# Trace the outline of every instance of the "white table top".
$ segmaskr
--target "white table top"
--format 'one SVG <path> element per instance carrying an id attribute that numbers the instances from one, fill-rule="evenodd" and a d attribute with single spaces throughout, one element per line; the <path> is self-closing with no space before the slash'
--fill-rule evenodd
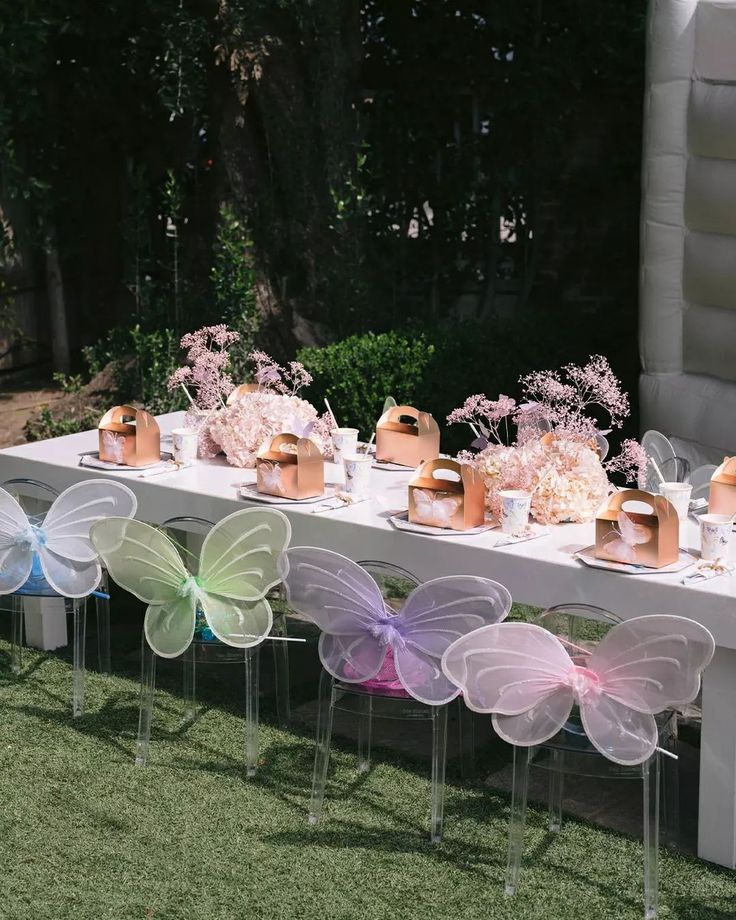
<path id="1" fill-rule="evenodd" d="M 594 524 L 566 524 L 553 527 L 549 535 L 507 547 L 494 548 L 499 533 L 492 531 L 472 536 L 439 534 L 434 536 L 399 531 L 387 520 L 391 511 L 406 509 L 406 487 L 411 473 L 372 470 L 373 500 L 352 506 L 313 515 L 309 504 L 278 506 L 291 519 L 294 545 L 319 545 L 358 560 L 374 559 L 399 564 L 423 580 L 447 574 L 479 574 L 505 583 L 516 601 L 541 606 L 567 602 L 594 603 L 625 617 L 656 613 L 669 613 L 691 617 L 711 629 L 718 645 L 736 649 L 736 573 L 685 587 L 680 582 L 683 573 L 626 575 L 588 568 L 571 554 L 594 542 Z M 237 496 L 239 485 L 255 483 L 255 471 L 233 468 L 221 457 L 179 471 L 142 479 L 136 472 L 106 472 L 78 466 L 80 455 L 97 449 L 96 430 L 0 450 L 0 481 L 18 477 L 36 478 L 62 489 L 87 478 L 111 476 L 127 483 L 138 497 L 138 517 L 155 524 L 175 515 L 191 515 L 217 520 L 248 503 Z M 699 547 L 698 525 L 692 520 L 682 524 L 681 546 L 687 550 Z M 163 440 L 182 419 L 180 412 L 159 417 Z M 341 482 L 341 473 L 336 465 L 326 464 L 326 482 Z"/>

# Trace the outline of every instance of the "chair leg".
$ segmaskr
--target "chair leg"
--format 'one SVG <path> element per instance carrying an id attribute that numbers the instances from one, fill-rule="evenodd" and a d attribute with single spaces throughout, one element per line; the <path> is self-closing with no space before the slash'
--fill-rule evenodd
<path id="1" fill-rule="evenodd" d="M 86 598 L 65 599 L 67 607 L 71 606 L 73 617 L 73 716 L 77 718 L 83 716 L 85 704 L 85 681 L 86 621 Z"/>
<path id="2" fill-rule="evenodd" d="M 156 668 L 156 656 L 143 636 L 142 641 L 142 661 L 138 735 L 136 747 L 136 766 L 144 767 L 148 757 L 155 692 Z"/>
<path id="3" fill-rule="evenodd" d="M 474 779 L 475 775 L 475 715 L 465 704 L 462 697 L 458 697 L 459 716 L 458 721 L 460 763 L 461 777 L 466 780 Z"/>
<path id="4" fill-rule="evenodd" d="M 505 886 L 505 895 L 510 896 L 515 895 L 517 890 L 522 856 L 527 807 L 528 781 L 531 752 L 531 748 L 514 747 L 513 764 L 513 779 L 511 809 L 509 825 L 507 867 Z"/>
<path id="5" fill-rule="evenodd" d="M 564 785 L 564 752 L 559 750 L 552 750 L 551 755 L 552 761 L 549 778 L 549 795 L 548 830 L 553 833 L 559 833 L 562 822 L 562 805 Z"/>
<path id="6" fill-rule="evenodd" d="M 260 645 L 245 650 L 245 705 L 246 709 L 245 722 L 245 752 L 246 774 L 249 778 L 255 776 L 258 767 L 259 747 L 259 662 Z"/>
<path id="7" fill-rule="evenodd" d="M 664 784 L 664 817 L 667 843 L 672 846 L 676 846 L 679 840 L 680 822 L 679 760 L 668 757 L 664 757 L 661 762 Z M 677 756 L 678 725 L 676 712 L 671 719 L 670 732 L 667 744 L 667 749 Z"/>
<path id="8" fill-rule="evenodd" d="M 371 764 L 371 748 L 373 713 L 373 700 L 371 696 L 367 694 L 360 697 L 359 701 L 361 709 L 358 722 L 358 772 L 361 773 L 369 772 Z"/>
<path id="9" fill-rule="evenodd" d="M 334 681 L 331 675 L 323 669 L 320 677 L 317 721 L 316 744 L 311 799 L 310 804 L 309 823 L 314 826 L 321 820 L 329 762 L 331 742 L 334 702 Z"/>
<path id="10" fill-rule="evenodd" d="M 21 673 L 22 667 L 22 652 L 24 628 L 24 619 L 23 598 L 19 595 L 11 595 L 11 672 L 16 675 Z"/>
<path id="11" fill-rule="evenodd" d="M 660 788 L 660 755 L 656 753 L 642 768 L 643 786 L 643 817 L 644 821 L 643 836 L 644 864 L 644 920 L 656 920 L 658 909 L 658 871 L 659 849 L 659 810 Z"/>
<path id="12" fill-rule="evenodd" d="M 95 597 L 95 605 L 97 624 L 98 666 L 101 674 L 108 677 L 111 672 L 110 612 L 109 597 Z M 105 594 L 109 594 L 109 581 L 107 571 L 103 569 L 99 590 Z"/>
<path id="13" fill-rule="evenodd" d="M 291 720 L 290 701 L 289 643 L 284 641 L 273 641 L 272 645 L 274 661 L 277 718 L 278 725 L 282 728 L 288 728 Z M 287 626 L 286 617 L 282 615 L 275 618 L 271 635 L 283 637 L 287 637 Z"/>
<path id="14" fill-rule="evenodd" d="M 194 722 L 196 715 L 196 643 L 192 643 L 183 656 L 183 683 L 184 709 L 183 724 Z"/>
<path id="15" fill-rule="evenodd" d="M 448 705 L 433 707 L 432 714 L 432 765 L 431 788 L 431 818 L 430 839 L 432 843 L 440 843 L 442 838 L 444 810 L 445 780 L 447 745 L 447 727 Z"/>

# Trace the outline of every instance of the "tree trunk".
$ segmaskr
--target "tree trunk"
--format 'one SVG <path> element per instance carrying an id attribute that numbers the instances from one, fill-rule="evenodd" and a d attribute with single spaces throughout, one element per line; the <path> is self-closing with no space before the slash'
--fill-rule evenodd
<path id="1" fill-rule="evenodd" d="M 64 290 L 59 254 L 55 243 L 51 242 L 47 247 L 45 255 L 45 269 L 47 293 L 48 298 L 52 352 L 52 364 L 55 371 L 63 373 L 68 373 L 70 369 L 70 346 Z"/>

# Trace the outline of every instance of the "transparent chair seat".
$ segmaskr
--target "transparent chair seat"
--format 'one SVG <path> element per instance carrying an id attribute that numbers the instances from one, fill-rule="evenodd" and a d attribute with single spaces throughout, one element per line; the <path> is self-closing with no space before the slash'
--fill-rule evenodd
<path id="1" fill-rule="evenodd" d="M 363 773 L 370 771 L 373 717 L 403 721 L 422 721 L 430 724 L 432 736 L 430 834 L 432 842 L 440 842 L 442 837 L 444 806 L 444 790 L 447 754 L 447 726 L 449 705 L 431 706 L 418 702 L 400 686 L 392 659 L 388 656 L 378 677 L 362 683 L 352 683 L 336 680 L 324 668 L 320 676 L 315 758 L 309 817 L 309 824 L 317 825 L 322 816 L 329 763 L 334 711 L 348 712 L 356 717 L 358 740 L 358 772 Z M 387 606 L 397 610 L 419 582 L 412 574 L 394 565 L 371 561 L 359 563 L 377 582 Z M 473 758 L 473 715 L 458 701 L 461 762 L 465 771 Z"/>
<path id="2" fill-rule="evenodd" d="M 562 824 L 562 808 L 565 777 L 576 776 L 603 779 L 637 779 L 643 782 L 644 920 L 656 919 L 658 906 L 658 855 L 659 839 L 661 756 L 657 751 L 646 763 L 635 766 L 625 766 L 614 763 L 595 749 L 585 734 L 575 708 L 564 729 L 544 744 L 531 748 L 514 747 L 512 797 L 505 890 L 507 895 L 514 895 L 518 888 L 526 820 L 529 773 L 532 766 L 549 771 L 549 799 L 548 830 L 553 833 L 559 832 Z M 608 611 L 586 604 L 569 604 L 549 608 L 540 615 L 538 622 L 567 642 L 568 647 L 591 650 L 620 619 Z M 679 785 L 676 759 L 664 758 L 666 762 L 665 812 L 668 816 L 668 827 L 674 830 L 679 822 Z M 667 711 L 658 718 L 659 746 L 674 753 L 677 741 L 677 713 Z M 571 651 L 574 660 L 578 657 Z"/>
<path id="3" fill-rule="evenodd" d="M 247 649 L 238 649 L 220 641 L 209 631 L 203 611 L 198 609 L 193 642 L 180 658 L 183 668 L 184 724 L 195 721 L 197 709 L 197 668 L 202 665 L 245 665 L 245 759 L 247 776 L 254 776 L 258 769 L 259 737 L 260 645 Z M 142 670 L 138 736 L 136 748 L 136 765 L 144 766 L 149 755 L 151 727 L 155 697 L 156 657 L 143 634 L 141 643 L 142 653 Z M 186 566 L 194 573 L 202 542 L 214 523 L 205 519 L 191 516 L 179 516 L 165 521 L 161 526 L 186 555 Z M 288 721 L 288 655 L 286 642 L 274 642 L 277 708 L 280 721 Z M 280 618 L 275 617 L 272 634 L 278 635 L 284 628 Z"/>
<path id="4" fill-rule="evenodd" d="M 63 598 L 46 580 L 38 556 L 34 553 L 31 573 L 28 579 L 11 597 L 11 671 L 15 674 L 21 674 L 24 625 L 23 598 L 61 598 L 64 602 L 65 612 L 73 616 L 73 683 L 72 706 L 74 718 L 83 715 L 85 700 L 86 598 L 77 599 Z M 21 478 L 4 481 L 1 486 L 17 500 L 32 522 L 40 524 L 59 493 L 55 488 L 38 480 Z M 104 570 L 96 599 L 97 630 L 99 669 L 102 674 L 110 673 L 110 630 L 107 574 Z"/>

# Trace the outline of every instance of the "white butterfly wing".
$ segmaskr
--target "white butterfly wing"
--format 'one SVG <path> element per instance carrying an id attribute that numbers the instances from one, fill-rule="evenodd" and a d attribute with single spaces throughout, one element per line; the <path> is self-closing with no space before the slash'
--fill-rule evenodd
<path id="1" fill-rule="evenodd" d="M 22 538 L 28 533 L 30 526 L 27 516 L 17 501 L 5 490 L 0 488 L 0 594 L 9 594 L 19 589 L 27 580 L 31 573 L 33 562 L 33 550 L 30 542 Z"/>
<path id="2" fill-rule="evenodd" d="M 45 549 L 63 558 L 79 562 L 91 562 L 97 559 L 97 552 L 90 541 L 90 529 L 94 523 L 105 518 L 115 517 L 132 518 L 137 510 L 137 499 L 131 490 L 123 484 L 107 479 L 94 479 L 75 484 L 61 493 L 52 505 L 42 523 L 42 529 L 45 536 Z"/>

